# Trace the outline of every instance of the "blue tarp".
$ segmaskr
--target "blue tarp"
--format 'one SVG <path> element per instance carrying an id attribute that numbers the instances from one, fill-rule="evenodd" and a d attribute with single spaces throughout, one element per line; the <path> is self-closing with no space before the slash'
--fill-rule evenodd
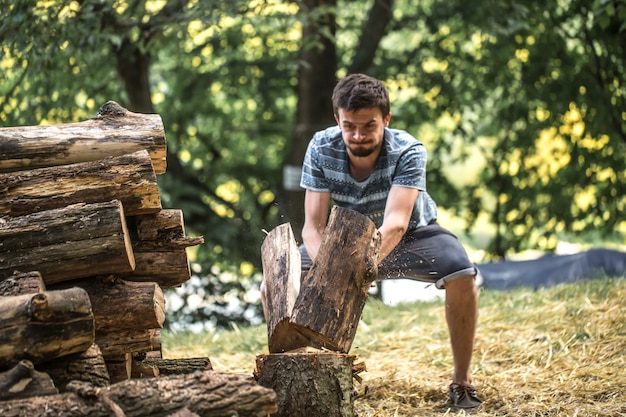
<path id="1" fill-rule="evenodd" d="M 583 279 L 592 279 L 608 277 L 626 277 L 626 253 L 615 250 L 605 249 L 593 249 L 588 251 L 567 255 L 548 255 L 534 260 L 520 261 L 506 261 L 481 264 L 477 265 L 482 277 L 484 287 L 503 290 L 519 287 L 530 287 L 535 288 L 552 286 L 561 283 L 568 283 Z"/>

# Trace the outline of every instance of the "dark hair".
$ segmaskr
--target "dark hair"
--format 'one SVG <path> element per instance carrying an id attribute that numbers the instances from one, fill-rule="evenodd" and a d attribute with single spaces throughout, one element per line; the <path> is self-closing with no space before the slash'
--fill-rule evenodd
<path id="1" fill-rule="evenodd" d="M 338 82 L 333 91 L 332 98 L 333 109 L 336 116 L 338 112 L 338 109 L 341 108 L 347 111 L 352 111 L 367 108 L 379 108 L 384 118 L 390 113 L 390 106 L 388 92 L 384 85 L 378 80 L 372 77 L 362 74 L 350 74 Z"/>

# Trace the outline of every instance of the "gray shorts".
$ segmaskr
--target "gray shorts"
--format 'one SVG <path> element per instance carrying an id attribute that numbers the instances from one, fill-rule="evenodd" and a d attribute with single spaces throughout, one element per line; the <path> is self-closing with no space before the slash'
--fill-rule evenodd
<path id="1" fill-rule="evenodd" d="M 408 278 L 426 282 L 434 283 L 437 288 L 441 289 L 445 288 L 446 283 L 463 277 L 477 275 L 477 269 L 469 259 L 465 250 L 456 237 L 450 232 L 436 223 L 432 223 L 407 233 L 393 251 L 379 264 L 378 279 Z M 313 265 L 303 245 L 300 245 L 301 263 L 303 277 Z"/>

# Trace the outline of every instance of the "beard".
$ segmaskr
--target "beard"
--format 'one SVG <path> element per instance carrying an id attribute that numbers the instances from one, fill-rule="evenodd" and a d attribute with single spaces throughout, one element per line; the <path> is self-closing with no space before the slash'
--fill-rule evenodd
<path id="1" fill-rule="evenodd" d="M 348 150 L 353 156 L 358 157 L 365 157 L 369 156 L 378 150 L 381 146 L 381 142 L 370 145 L 367 143 L 360 143 L 359 145 L 355 146 L 348 143 L 346 146 Z"/>

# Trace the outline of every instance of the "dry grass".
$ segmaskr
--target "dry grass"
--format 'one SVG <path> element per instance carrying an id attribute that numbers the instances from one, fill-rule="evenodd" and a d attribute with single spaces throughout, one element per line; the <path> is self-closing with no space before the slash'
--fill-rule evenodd
<path id="1" fill-rule="evenodd" d="M 474 382 L 485 402 L 472 416 L 626 416 L 626 281 L 622 278 L 580 282 L 535 291 L 524 289 L 508 292 L 484 291 L 481 295 L 481 307 L 473 365 Z M 365 361 L 369 372 L 361 374 L 364 383 L 356 386 L 360 394 L 355 403 L 356 412 L 361 417 L 466 415 L 462 412 L 452 412 L 446 403 L 452 363 L 442 302 L 408 304 L 391 307 L 371 298 L 367 303 L 351 352 Z M 252 374 L 257 354 L 267 353 L 265 326 L 212 334 L 164 335 L 164 353 L 166 357 L 209 356 L 215 369 L 231 372 Z"/>

